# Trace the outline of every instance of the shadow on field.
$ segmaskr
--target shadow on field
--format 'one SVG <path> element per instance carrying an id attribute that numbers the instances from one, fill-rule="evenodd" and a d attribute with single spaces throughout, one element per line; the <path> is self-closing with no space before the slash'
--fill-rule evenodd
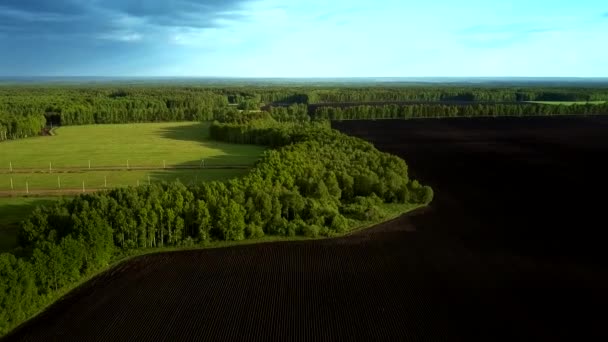
<path id="1" fill-rule="evenodd" d="M 204 159 L 204 163 L 200 160 L 196 160 L 174 165 L 176 167 L 185 169 L 177 171 L 180 174 L 176 177 L 176 170 L 170 170 L 164 171 L 162 170 L 150 171 L 151 182 L 172 182 L 178 180 L 185 185 L 190 185 L 199 184 L 205 181 L 223 181 L 246 175 L 255 164 L 234 165 L 235 158 L 240 156 L 226 155 L 221 156 L 216 156 Z"/>
<path id="2" fill-rule="evenodd" d="M 220 155 L 204 158 L 204 166 L 250 166 L 263 155 L 259 153 L 262 148 L 259 146 L 243 144 L 235 144 L 216 141 L 211 139 L 209 133 L 209 129 L 210 123 L 195 123 L 191 125 L 165 128 L 161 131 L 162 136 L 167 139 L 186 141 L 198 142 L 205 147 L 216 151 Z M 184 166 L 198 166 L 202 164 L 203 159 L 186 162 L 179 165 Z"/>
<path id="3" fill-rule="evenodd" d="M 19 224 L 23 219 L 27 218 L 34 209 L 38 206 L 48 205 L 56 201 L 52 199 L 20 198 L 17 197 L 13 198 L 4 198 L 0 199 L 0 253 L 10 250 L 17 246 L 17 235 Z"/>
<path id="4" fill-rule="evenodd" d="M 175 140 L 190 141 L 198 141 L 202 143 L 207 143 L 212 142 L 209 136 L 209 129 L 210 123 L 204 122 L 199 123 L 194 123 L 190 125 L 186 125 L 174 127 L 169 127 L 162 129 L 161 133 L 164 138 Z"/>

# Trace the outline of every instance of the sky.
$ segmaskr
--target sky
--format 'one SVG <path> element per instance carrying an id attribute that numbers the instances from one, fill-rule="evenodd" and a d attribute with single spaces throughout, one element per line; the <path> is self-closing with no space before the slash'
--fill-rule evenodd
<path id="1" fill-rule="evenodd" d="M 164 0 L 0 0 L 0 76 L 166 76 L 189 77 L 583 77 L 608 77 L 608 3 L 604 0 L 579 0 L 575 1 L 535 0 L 490 1 L 484 0 L 431 0 L 421 1 L 399 0 Z"/>

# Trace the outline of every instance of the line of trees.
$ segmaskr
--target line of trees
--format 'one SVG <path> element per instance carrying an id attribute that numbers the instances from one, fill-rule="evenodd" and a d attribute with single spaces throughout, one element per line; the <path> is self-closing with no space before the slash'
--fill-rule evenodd
<path id="1" fill-rule="evenodd" d="M 289 86 L 205 87 L 190 85 L 157 86 L 151 85 L 126 85 L 119 88 L 112 85 L 96 85 L 98 86 L 0 87 L 0 140 L 15 139 L 38 134 L 46 124 L 63 125 L 104 124 L 115 123 L 222 120 L 224 116 L 232 116 L 242 111 L 257 111 L 262 108 L 278 121 L 307 121 L 308 117 L 345 119 L 350 118 L 413 117 L 498 115 L 539 115 L 570 113 L 583 114 L 606 113 L 605 107 L 570 106 L 562 107 L 527 104 L 521 101 L 608 101 L 608 88 L 556 87 L 538 87 L 412 86 L 369 87 L 363 86 Z M 368 102 L 382 108 L 366 106 L 354 109 L 334 109 L 316 106 L 328 105 L 335 108 L 345 104 L 357 107 Z M 398 104 L 404 108 L 386 107 L 391 102 L 402 102 L 421 101 L 427 103 L 416 105 Z M 457 108 L 446 104 L 450 101 L 458 101 L 471 104 Z M 491 105 L 486 102 L 507 102 L 512 104 L 495 103 Z"/>
<path id="2" fill-rule="evenodd" d="M 594 86 L 576 87 L 537 85 L 526 86 L 490 85 L 481 86 L 449 85 L 434 86 L 405 84 L 400 85 L 367 86 L 363 85 L 348 85 L 284 86 L 272 87 L 248 86 L 245 91 L 241 88 L 229 88 L 215 89 L 220 93 L 230 94 L 232 101 L 236 101 L 240 98 L 257 98 L 261 103 L 270 104 L 296 104 L 348 103 L 377 102 L 421 101 L 427 102 L 454 101 L 483 102 L 512 102 L 535 101 L 608 101 L 608 88 Z"/>
<path id="3" fill-rule="evenodd" d="M 429 203 L 433 197 L 433 190 L 409 178 L 407 165 L 401 158 L 379 151 L 367 142 L 332 130 L 327 123 L 280 123 L 270 117 L 256 117 L 253 112 L 242 116 L 234 115 L 212 125 L 212 136 L 219 140 L 233 142 L 261 143 L 273 146 L 247 176 L 226 182 L 209 182 L 187 187 L 180 183 L 158 184 L 112 190 L 105 192 L 84 195 L 46 207 L 37 208 L 22 224 L 19 231 L 19 247 L 14 254 L 6 253 L 0 255 L 0 334 L 5 333 L 33 314 L 59 290 L 110 263 L 116 254 L 130 249 L 203 244 L 218 240 L 234 241 L 271 235 L 288 236 L 302 235 L 313 237 L 342 233 L 360 222 L 379 219 L 382 214 L 381 203 Z"/>
<path id="4" fill-rule="evenodd" d="M 296 121 L 305 122 L 311 120 L 308 113 L 309 109 L 306 104 L 294 104 L 287 107 L 270 107 L 269 110 L 271 117 L 280 122 L 292 121 Z"/>
<path id="5" fill-rule="evenodd" d="M 0 141 L 19 139 L 39 135 L 46 122 L 46 118 L 42 114 L 24 115 L 16 115 L 0 112 Z"/>
<path id="6" fill-rule="evenodd" d="M 591 115 L 608 114 L 608 104 L 581 104 L 565 105 L 531 104 L 496 104 L 486 105 L 482 104 L 468 105 L 443 105 L 439 104 L 407 105 L 359 106 L 341 107 L 318 107 L 312 115 L 312 120 L 333 120 L 366 119 L 400 118 L 404 119 L 419 118 L 460 117 L 495 116 L 528 116 L 551 115 L 567 115 L 571 114 L 584 115 Z"/>
<path id="7" fill-rule="evenodd" d="M 196 121 L 213 120 L 214 116 L 228 108 L 228 101 L 226 96 L 206 90 L 183 88 L 141 88 L 137 87 L 121 89 L 91 88 L 51 87 L 49 88 L 0 88 L 0 111 L 17 116 L 44 115 L 48 121 L 58 125 L 75 125 L 109 123 L 151 122 L 164 121 Z"/>
<path id="8" fill-rule="evenodd" d="M 325 89 L 317 89 L 309 92 L 309 104 L 318 103 L 338 103 L 371 102 L 423 101 L 429 102 L 448 101 L 493 102 L 553 101 L 608 101 L 608 88 L 569 88 L 547 87 L 491 87 L 443 86 L 433 87 L 413 86 L 403 87 L 349 88 Z"/>

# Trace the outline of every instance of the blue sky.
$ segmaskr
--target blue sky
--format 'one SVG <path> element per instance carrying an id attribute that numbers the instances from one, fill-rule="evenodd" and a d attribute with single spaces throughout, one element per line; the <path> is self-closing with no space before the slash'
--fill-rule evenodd
<path id="1" fill-rule="evenodd" d="M 289 0 L 28 0 L 0 0 L 0 75 L 9 76 L 218 76 L 241 77 L 384 77 L 459 76 L 529 76 L 608 77 L 608 3 L 604 0 L 553 1 L 547 0 L 515 0 L 498 2 L 483 0 L 436 0 L 420 1 L 398 0 Z"/>

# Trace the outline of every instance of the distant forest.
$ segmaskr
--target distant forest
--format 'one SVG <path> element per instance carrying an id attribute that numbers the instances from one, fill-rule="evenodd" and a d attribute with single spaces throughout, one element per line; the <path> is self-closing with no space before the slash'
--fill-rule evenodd
<path id="1" fill-rule="evenodd" d="M 573 102 L 608 101 L 608 88 L 514 87 L 419 86 L 397 87 L 301 87 L 257 86 L 235 87 L 165 86 L 126 86 L 101 85 L 97 86 L 0 86 L 0 140 L 17 139 L 39 134 L 44 126 L 173 121 L 205 121 L 218 120 L 242 111 L 256 111 L 261 109 L 269 112 L 280 121 L 297 114 L 300 118 L 341 120 L 350 119 L 405 118 L 471 116 L 590 114 L 608 114 L 608 104 L 592 105 L 575 104 L 569 107 L 532 103 L 526 101 L 564 101 Z"/>

